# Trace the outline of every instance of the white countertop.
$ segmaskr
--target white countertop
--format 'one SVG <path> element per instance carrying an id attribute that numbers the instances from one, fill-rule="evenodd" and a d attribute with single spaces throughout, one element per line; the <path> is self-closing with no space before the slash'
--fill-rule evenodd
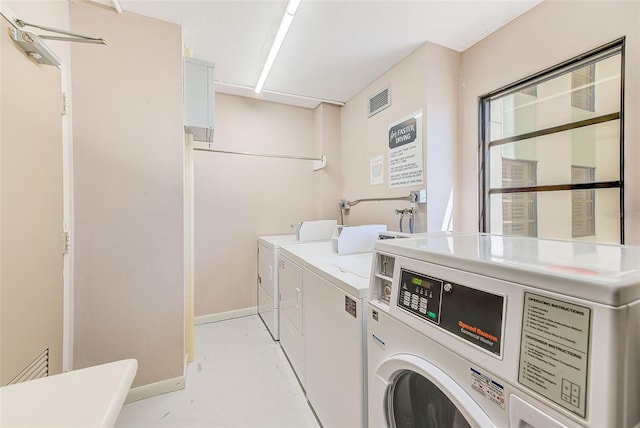
<path id="1" fill-rule="evenodd" d="M 0 388 L 0 427 L 110 427 L 114 426 L 137 371 L 137 362 L 134 358 L 73 371 L 7 386 Z"/>

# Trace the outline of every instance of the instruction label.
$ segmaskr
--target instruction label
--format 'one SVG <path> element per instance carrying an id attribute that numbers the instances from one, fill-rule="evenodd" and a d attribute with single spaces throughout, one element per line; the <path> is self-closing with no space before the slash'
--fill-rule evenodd
<path id="1" fill-rule="evenodd" d="M 477 370 L 471 368 L 470 370 L 471 384 L 472 388 L 492 402 L 498 405 L 501 409 L 505 409 L 504 387 L 493 379 Z"/>
<path id="2" fill-rule="evenodd" d="M 556 403 L 582 417 L 586 417 L 590 324 L 591 309 L 585 307 L 531 293 L 525 293 L 518 381 Z"/>
<path id="3" fill-rule="evenodd" d="M 422 134 L 422 112 L 420 111 L 411 115 L 389 125 L 388 129 L 389 151 L 389 184 L 390 188 L 409 186 L 423 183 Z"/>

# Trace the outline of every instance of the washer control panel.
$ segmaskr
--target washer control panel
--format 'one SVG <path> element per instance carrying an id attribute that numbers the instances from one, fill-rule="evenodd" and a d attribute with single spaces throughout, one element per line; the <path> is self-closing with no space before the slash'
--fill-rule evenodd
<path id="1" fill-rule="evenodd" d="M 401 272 L 401 279 L 398 298 L 398 306 L 428 321 L 439 324 L 440 318 L 440 308 L 442 295 L 444 284 L 442 280 L 425 276 L 403 269 Z"/>
<path id="2" fill-rule="evenodd" d="M 401 268 L 397 290 L 397 306 L 402 309 L 470 343 L 496 355 L 502 356 L 503 319 L 506 306 L 506 297 L 464 285 Z"/>

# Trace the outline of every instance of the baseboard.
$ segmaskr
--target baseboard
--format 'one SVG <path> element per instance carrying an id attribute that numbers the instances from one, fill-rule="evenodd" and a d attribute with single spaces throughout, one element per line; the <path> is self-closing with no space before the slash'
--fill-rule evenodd
<path id="1" fill-rule="evenodd" d="M 197 325 L 215 322 L 231 319 L 243 317 L 257 314 L 257 307 L 250 307 L 243 309 L 237 310 L 195 317 L 194 320 L 195 325 Z"/>
<path id="2" fill-rule="evenodd" d="M 179 390 L 185 388 L 185 375 L 157 382 L 130 389 L 124 404 L 148 398 L 162 394 Z"/>
<path id="3" fill-rule="evenodd" d="M 188 361 L 188 354 L 185 352 L 184 361 L 183 374 L 182 376 L 130 389 L 129 393 L 125 400 L 124 404 L 148 398 L 162 394 L 179 390 L 184 389 L 186 385 L 186 377 Z"/>

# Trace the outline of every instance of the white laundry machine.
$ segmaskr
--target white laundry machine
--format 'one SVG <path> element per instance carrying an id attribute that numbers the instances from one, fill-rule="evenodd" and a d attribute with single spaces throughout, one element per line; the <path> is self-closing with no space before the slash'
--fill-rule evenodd
<path id="1" fill-rule="evenodd" d="M 305 262 L 310 260 L 335 256 L 334 247 L 331 241 L 290 244 L 281 247 L 278 268 L 280 295 L 280 344 L 304 389 L 306 381 L 304 332 L 303 319 L 303 271 Z"/>
<path id="2" fill-rule="evenodd" d="M 432 426 L 591 427 L 637 427 L 640 423 L 640 248 L 477 234 L 447 234 L 377 243 L 373 261 L 367 324 L 368 392 L 369 426 L 410 427 Z"/>
<path id="3" fill-rule="evenodd" d="M 339 256 L 308 261 L 303 272 L 304 282 L 303 318 L 305 329 L 304 337 L 306 352 L 306 395 L 320 422 L 326 427 L 366 427 L 366 401 L 365 316 L 373 252 L 359 254 Z"/>
<path id="4" fill-rule="evenodd" d="M 273 339 L 279 341 L 279 296 L 278 265 L 280 246 L 284 244 L 288 244 L 297 242 L 297 238 L 295 234 L 290 235 L 285 235 L 263 236 L 258 238 L 258 271 L 257 280 L 258 284 L 257 293 L 257 308 L 258 314 L 263 321 Z"/>
<path id="5" fill-rule="evenodd" d="M 257 284 L 257 307 L 259 315 L 274 340 L 278 341 L 280 333 L 279 294 L 278 266 L 280 245 L 285 244 L 320 241 L 330 241 L 337 232 L 337 222 L 333 220 L 316 220 L 312 221 L 304 221 L 292 226 L 295 230 L 296 234 L 286 235 L 258 236 Z"/>

